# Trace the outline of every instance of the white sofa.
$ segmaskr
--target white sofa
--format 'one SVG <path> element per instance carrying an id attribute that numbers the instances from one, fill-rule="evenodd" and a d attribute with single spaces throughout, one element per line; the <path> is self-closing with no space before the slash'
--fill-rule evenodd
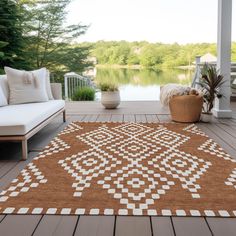
<path id="1" fill-rule="evenodd" d="M 52 94 L 55 100 L 49 100 L 48 102 L 32 103 L 16 105 L 9 105 L 0 107 L 0 141 L 20 141 L 22 144 L 22 159 L 25 160 L 27 159 L 28 149 L 28 139 L 30 138 L 54 119 L 57 115 L 63 114 L 63 119 L 64 123 L 66 120 L 65 105 L 65 101 L 62 99 L 61 84 L 53 83 L 51 84 Z M 0 77 L 0 85 L 6 97 L 9 98 L 9 90 L 7 81 L 6 76 L 2 75 Z"/>

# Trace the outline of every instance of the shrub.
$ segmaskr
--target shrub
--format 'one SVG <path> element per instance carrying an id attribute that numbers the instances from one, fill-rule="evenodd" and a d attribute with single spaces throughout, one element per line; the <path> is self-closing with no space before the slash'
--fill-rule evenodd
<path id="1" fill-rule="evenodd" d="M 224 78 L 224 76 L 219 73 L 215 66 L 211 65 L 206 63 L 201 70 L 201 78 L 199 83 L 198 83 L 201 87 L 203 91 L 203 96 L 204 102 L 206 106 L 202 108 L 205 108 L 204 112 L 210 113 L 213 108 L 215 99 L 217 96 L 217 98 L 221 98 L 223 96 L 220 92 L 220 87 L 225 83 Z"/>
<path id="2" fill-rule="evenodd" d="M 73 96 L 73 101 L 94 101 L 95 99 L 95 94 L 96 92 L 94 88 L 88 87 L 84 87 L 80 88 L 76 91 L 75 92 Z"/>
<path id="3" fill-rule="evenodd" d="M 118 91 L 118 86 L 116 84 L 110 83 L 101 83 L 100 82 L 99 87 L 101 91 L 111 92 Z"/>

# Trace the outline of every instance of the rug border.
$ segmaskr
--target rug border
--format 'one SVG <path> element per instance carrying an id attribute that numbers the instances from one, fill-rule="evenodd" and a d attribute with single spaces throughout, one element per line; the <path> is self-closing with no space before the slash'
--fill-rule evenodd
<path id="1" fill-rule="evenodd" d="M 59 213 L 57 208 L 39 208 L 41 207 L 33 208 L 30 213 L 29 208 L 25 207 L 17 208 L 19 211 L 15 212 L 16 208 L 10 207 L 0 208 L 0 215 L 55 215 L 90 216 L 147 216 L 152 217 L 150 216 L 168 217 L 174 216 L 181 217 L 219 217 L 236 218 L 236 210 L 229 210 L 231 211 L 221 210 L 216 211 L 210 210 L 204 210 L 204 215 L 198 210 L 187 210 L 179 209 L 174 211 L 169 209 L 162 209 L 157 211 L 156 209 L 148 209 L 146 214 L 125 214 L 124 211 L 129 211 L 126 209 L 119 209 L 118 214 L 114 214 L 113 215 L 114 209 L 105 209 L 103 212 L 98 209 L 90 209 L 90 214 L 84 213 L 87 208 L 77 208 L 71 213 L 72 208 L 61 208 Z M 195 127 L 204 133 L 205 137 L 212 140 L 221 147 L 216 141 L 212 139 L 200 128 L 194 123 L 178 123 L 170 121 L 152 122 L 120 121 L 92 121 L 94 122 L 86 121 L 82 121 L 76 120 L 69 123 L 58 133 L 54 136 L 42 150 L 47 146 L 65 130 L 69 125 L 74 124 L 84 123 L 91 124 L 132 124 L 149 125 L 150 124 L 163 125 L 167 124 L 180 126 L 184 126 L 188 127 L 191 126 Z M 38 155 L 42 152 L 40 152 L 21 170 L 23 170 L 31 163 L 35 160 L 37 160 Z M 105 213 L 106 210 L 110 210 L 113 211 L 112 213 Z M 12 182 L 10 182 L 5 189 L 6 189 L 10 186 Z M 50 209 L 56 209 L 55 212 L 51 211 L 50 213 Z M 235 160 L 232 156 L 231 159 Z M 47 213 L 41 213 L 45 211 Z"/>

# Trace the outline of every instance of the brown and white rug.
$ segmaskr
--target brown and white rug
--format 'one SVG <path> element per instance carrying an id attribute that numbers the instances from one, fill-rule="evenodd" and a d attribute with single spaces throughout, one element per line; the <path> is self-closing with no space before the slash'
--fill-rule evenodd
<path id="1" fill-rule="evenodd" d="M 172 124 L 104 123 L 75 123 L 70 124 L 21 172 L 17 179 L 12 180 L 10 187 L 0 193 L 0 213 L 7 214 L 78 214 L 101 215 L 149 215 L 236 216 L 236 162 L 213 141 L 194 125 L 178 124 Z"/>

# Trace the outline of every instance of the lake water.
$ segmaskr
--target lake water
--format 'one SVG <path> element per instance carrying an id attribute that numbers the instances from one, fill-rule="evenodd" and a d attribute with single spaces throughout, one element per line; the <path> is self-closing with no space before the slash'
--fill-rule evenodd
<path id="1" fill-rule="evenodd" d="M 141 101 L 159 100 L 160 92 L 160 86 L 164 85 L 168 83 L 176 83 L 186 85 L 190 85 L 191 83 L 193 74 L 192 71 L 178 70 L 168 70 L 158 71 L 143 69 L 124 69 L 102 68 L 97 68 L 97 71 L 95 79 L 95 83 L 104 82 L 110 82 L 115 83 L 119 85 L 120 95 L 122 101 L 136 101 L 143 100 Z M 100 100 L 101 95 L 99 91 L 96 96 L 96 100 Z"/>

